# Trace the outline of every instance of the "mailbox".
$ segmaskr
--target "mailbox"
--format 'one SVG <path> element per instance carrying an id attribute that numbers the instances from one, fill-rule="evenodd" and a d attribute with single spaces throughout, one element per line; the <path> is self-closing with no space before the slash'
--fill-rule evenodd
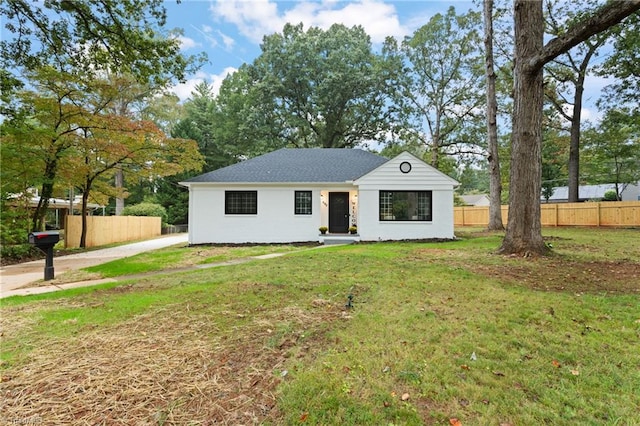
<path id="1" fill-rule="evenodd" d="M 37 247 L 41 248 L 45 248 L 49 246 L 52 246 L 59 242 L 59 232 L 55 231 L 48 231 L 44 232 L 33 232 L 29 234 L 29 242 Z"/>
<path id="2" fill-rule="evenodd" d="M 29 234 L 29 242 L 37 247 L 47 254 L 46 255 L 44 273 L 44 281 L 54 279 L 53 254 L 53 248 L 60 240 L 58 231 L 47 231 L 45 232 L 33 232 Z"/>

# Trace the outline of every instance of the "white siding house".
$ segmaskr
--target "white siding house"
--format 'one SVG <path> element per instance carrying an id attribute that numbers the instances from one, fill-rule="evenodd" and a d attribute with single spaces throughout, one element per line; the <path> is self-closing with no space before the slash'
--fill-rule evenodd
<path id="1" fill-rule="evenodd" d="M 454 238 L 453 221 L 453 189 L 459 183 L 408 153 L 403 153 L 390 160 L 372 153 L 356 149 L 283 149 L 195 177 L 180 183 L 189 188 L 189 244 L 222 243 L 279 243 L 316 241 L 325 242 L 332 238 L 347 238 L 353 241 L 370 241 L 441 238 L 446 239 Z M 328 234 L 322 235 L 319 231 L 320 226 L 328 226 Z M 350 234 L 347 229 L 352 226 L 357 226 L 357 234 Z"/>

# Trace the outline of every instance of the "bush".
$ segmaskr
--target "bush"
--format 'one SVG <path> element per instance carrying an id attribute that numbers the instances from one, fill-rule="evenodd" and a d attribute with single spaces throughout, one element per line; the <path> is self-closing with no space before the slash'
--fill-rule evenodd
<path id="1" fill-rule="evenodd" d="M 604 200 L 607 201 L 618 201 L 617 191 L 616 193 L 616 191 L 612 189 L 613 190 L 607 190 L 604 194 Z"/>
<path id="2" fill-rule="evenodd" d="M 167 216 L 166 209 L 162 206 L 158 204 L 152 203 L 143 202 L 135 205 L 127 206 L 123 209 L 122 216 L 139 216 L 160 217 L 162 218 L 162 222 L 164 225 L 167 221 Z"/>
<path id="3" fill-rule="evenodd" d="M 19 262 L 25 260 L 30 260 L 35 257 L 36 257 L 41 253 L 39 249 L 34 246 L 30 244 L 21 244 L 7 245 L 3 244 L 0 248 L 0 257 L 4 260 L 2 261 Z"/>

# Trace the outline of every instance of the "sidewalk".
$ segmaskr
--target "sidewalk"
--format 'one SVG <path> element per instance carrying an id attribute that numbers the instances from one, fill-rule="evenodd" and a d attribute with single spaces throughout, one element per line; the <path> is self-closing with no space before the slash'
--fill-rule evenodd
<path id="1" fill-rule="evenodd" d="M 71 270 L 75 270 L 108 262 L 114 260 L 131 256 L 140 253 L 187 242 L 188 234 L 174 234 L 153 239 L 105 249 L 100 249 L 66 256 L 54 257 L 53 263 L 56 275 Z M 0 268 L 0 298 L 6 297 L 17 294 L 34 294 L 51 291 L 50 287 L 33 287 L 26 289 L 21 288 L 31 283 L 43 279 L 45 259 L 41 260 L 6 266 Z M 56 289 L 87 286 L 87 281 L 56 286 Z M 91 284 L 114 281 L 107 279 L 91 281 Z"/>

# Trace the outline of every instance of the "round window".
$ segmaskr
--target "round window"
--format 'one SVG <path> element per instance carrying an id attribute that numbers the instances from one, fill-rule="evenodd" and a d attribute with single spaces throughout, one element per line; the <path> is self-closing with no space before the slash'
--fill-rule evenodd
<path id="1" fill-rule="evenodd" d="M 405 173 L 409 173 L 411 171 L 412 167 L 410 163 L 405 161 L 406 162 L 402 162 L 399 167 L 401 172 L 407 174 Z"/>

